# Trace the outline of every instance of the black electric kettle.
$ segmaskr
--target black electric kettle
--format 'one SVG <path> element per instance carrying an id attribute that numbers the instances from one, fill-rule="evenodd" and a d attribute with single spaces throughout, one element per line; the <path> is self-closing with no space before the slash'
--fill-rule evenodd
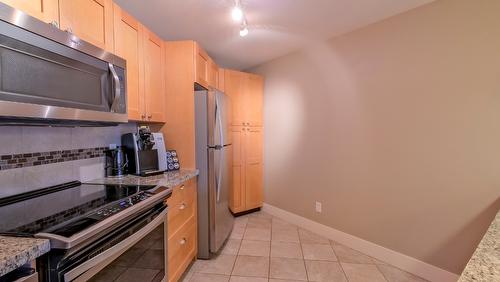
<path id="1" fill-rule="evenodd" d="M 106 164 L 105 168 L 106 172 L 106 177 L 120 177 L 126 174 L 128 163 L 128 159 L 122 147 L 119 147 L 105 151 L 106 155 Z"/>

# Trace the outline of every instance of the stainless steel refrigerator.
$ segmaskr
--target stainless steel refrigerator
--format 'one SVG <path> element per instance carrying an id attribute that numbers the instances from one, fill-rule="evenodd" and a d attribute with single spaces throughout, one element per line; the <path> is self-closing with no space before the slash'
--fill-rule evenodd
<path id="1" fill-rule="evenodd" d="M 198 179 L 198 258 L 208 259 L 214 254 L 218 252 L 229 236 L 233 228 L 234 218 L 229 209 L 228 203 L 229 199 L 229 190 L 233 180 L 232 172 L 232 146 L 230 125 L 231 121 L 231 99 L 222 92 L 209 90 L 195 91 L 196 158 L 196 165 L 200 172 Z"/>

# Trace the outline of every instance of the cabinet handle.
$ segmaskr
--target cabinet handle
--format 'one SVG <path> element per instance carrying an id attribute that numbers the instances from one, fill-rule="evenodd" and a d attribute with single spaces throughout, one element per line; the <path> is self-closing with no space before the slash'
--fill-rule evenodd
<path id="1" fill-rule="evenodd" d="M 180 188 L 180 190 L 184 190 L 185 186 L 186 185 L 181 185 Z"/>
<path id="2" fill-rule="evenodd" d="M 186 208 L 186 204 L 184 203 L 183 203 L 179 206 L 179 210 L 184 210 Z"/>
<path id="3" fill-rule="evenodd" d="M 245 124 L 245 122 L 242 122 L 243 127 Z"/>
<path id="4" fill-rule="evenodd" d="M 149 120 L 150 119 L 152 118 L 152 115 L 149 115 L 147 116 Z"/>
<path id="5" fill-rule="evenodd" d="M 50 22 L 50 26 L 51 25 L 56 28 L 59 28 L 59 24 L 56 20 L 52 20 L 54 21 Z"/>
<path id="6" fill-rule="evenodd" d="M 141 116 L 141 120 L 142 118 L 144 120 L 146 117 L 143 113 Z"/>
<path id="7" fill-rule="evenodd" d="M 179 244 L 182 245 L 186 244 L 187 240 L 185 237 L 183 238 L 179 241 Z"/>

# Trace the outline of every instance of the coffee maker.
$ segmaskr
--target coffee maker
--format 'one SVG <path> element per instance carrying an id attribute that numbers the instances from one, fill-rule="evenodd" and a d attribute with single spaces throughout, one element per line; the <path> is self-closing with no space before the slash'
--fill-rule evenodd
<path id="1" fill-rule="evenodd" d="M 129 161 L 128 167 L 129 169 L 129 173 L 142 176 L 149 176 L 163 173 L 164 171 L 159 169 L 158 153 L 157 149 L 153 149 L 155 144 L 153 135 L 149 127 L 145 126 L 141 126 L 136 133 L 129 133 L 122 135 L 122 144 L 125 149 L 125 152 Z"/>

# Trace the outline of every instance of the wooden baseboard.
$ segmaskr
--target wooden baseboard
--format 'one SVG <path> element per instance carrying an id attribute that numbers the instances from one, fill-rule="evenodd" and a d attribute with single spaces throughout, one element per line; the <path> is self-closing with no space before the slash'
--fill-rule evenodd
<path id="1" fill-rule="evenodd" d="M 457 282 L 459 275 L 429 264 L 414 258 L 387 248 L 365 240 L 327 226 L 268 204 L 264 203 L 263 211 L 268 213 L 274 216 L 332 240 L 373 257 L 377 259 L 388 263 L 401 269 L 431 281 L 442 282 Z"/>

